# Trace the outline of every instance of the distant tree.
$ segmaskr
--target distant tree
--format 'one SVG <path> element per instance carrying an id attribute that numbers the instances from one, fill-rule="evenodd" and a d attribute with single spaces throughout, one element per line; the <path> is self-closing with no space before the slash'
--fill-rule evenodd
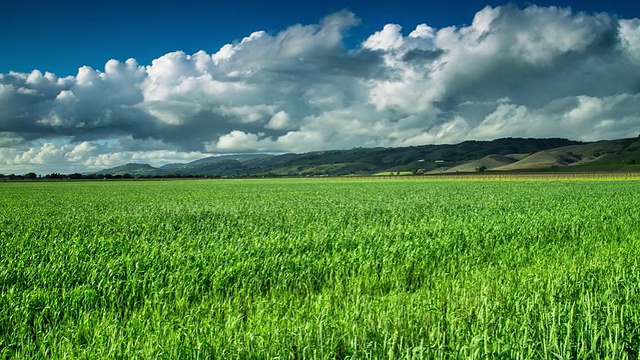
<path id="1" fill-rule="evenodd" d="M 33 180 L 37 179 L 37 174 L 33 172 L 30 172 L 24 175 L 25 180 L 26 179 Z"/>
<path id="2" fill-rule="evenodd" d="M 477 167 L 476 170 L 478 172 L 483 172 L 487 170 L 486 166 L 479 166 L 481 167 Z"/>
<path id="3" fill-rule="evenodd" d="M 61 179 L 65 176 L 59 173 L 53 173 L 45 175 L 45 179 Z"/>

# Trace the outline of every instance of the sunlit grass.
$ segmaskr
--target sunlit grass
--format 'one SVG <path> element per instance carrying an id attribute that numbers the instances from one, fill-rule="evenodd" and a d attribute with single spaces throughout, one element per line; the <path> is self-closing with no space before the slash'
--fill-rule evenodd
<path id="1" fill-rule="evenodd" d="M 284 180 L 36 183 L 0 183 L 0 352 L 4 358 L 393 358 L 637 358 L 640 347 L 640 205 L 637 181 L 509 180 L 482 181 L 474 180 L 388 181 L 349 179 L 290 179 Z"/>

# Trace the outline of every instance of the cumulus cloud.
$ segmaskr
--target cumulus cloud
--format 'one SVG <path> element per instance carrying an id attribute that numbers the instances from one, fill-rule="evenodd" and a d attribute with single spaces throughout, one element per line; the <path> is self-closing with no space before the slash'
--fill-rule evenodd
<path id="1" fill-rule="evenodd" d="M 94 169 L 138 160 L 156 165 L 206 156 L 211 153 L 304 151 L 359 146 L 394 146 L 460 142 L 469 139 L 490 139 L 507 136 L 562 137 L 583 140 L 636 136 L 639 132 L 640 75 L 640 19 L 621 19 L 605 14 L 587 14 L 564 8 L 531 6 L 524 9 L 509 5 L 480 9 L 468 26 L 435 29 L 427 24 L 387 24 L 350 49 L 344 42 L 345 34 L 360 22 L 354 13 L 342 11 L 322 19 L 318 24 L 295 25 L 274 34 L 259 30 L 238 41 L 227 44 L 211 55 L 203 50 L 191 55 L 178 51 L 163 55 L 144 66 L 133 59 L 108 61 L 102 70 L 82 66 L 76 75 L 62 78 L 45 71 L 0 74 L 0 169 L 21 170 L 31 166 L 57 166 L 68 169 Z"/>

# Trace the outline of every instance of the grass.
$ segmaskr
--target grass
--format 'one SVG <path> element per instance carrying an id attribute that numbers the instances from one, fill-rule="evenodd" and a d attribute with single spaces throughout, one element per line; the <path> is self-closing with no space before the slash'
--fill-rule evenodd
<path id="1" fill-rule="evenodd" d="M 471 180 L 283 179 L 221 181 L 0 183 L 0 353 L 3 358 L 101 358 L 265 358 L 371 359 L 386 358 L 527 358 L 637 359 L 640 348 L 640 214 L 637 180 Z"/>

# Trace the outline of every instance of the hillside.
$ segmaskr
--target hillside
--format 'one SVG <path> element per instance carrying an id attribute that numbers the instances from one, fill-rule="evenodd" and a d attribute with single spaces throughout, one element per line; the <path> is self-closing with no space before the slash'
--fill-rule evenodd
<path id="1" fill-rule="evenodd" d="M 355 148 L 347 150 L 333 150 L 294 154 L 246 154 L 213 156 L 183 164 L 171 164 L 158 168 L 145 164 L 129 164 L 101 171 L 96 174 L 129 175 L 136 177 L 191 176 L 226 177 L 267 176 L 369 175 L 387 172 L 437 173 L 443 172 L 510 171 L 536 171 L 565 169 L 571 171 L 640 171 L 636 163 L 640 163 L 640 140 L 634 138 L 586 143 L 558 138 L 540 139 L 505 138 L 491 141 L 467 141 L 459 144 L 431 145 L 391 148 Z"/>
<path id="2" fill-rule="evenodd" d="M 131 163 L 123 165 L 112 168 L 107 171 L 104 170 L 98 173 L 104 174 L 121 175 L 127 174 L 131 175 L 146 176 L 151 176 L 155 175 L 158 171 L 158 169 L 147 164 Z"/>
<path id="3" fill-rule="evenodd" d="M 546 150 L 531 155 L 511 164 L 495 168 L 502 171 L 517 170 L 552 169 L 557 172 L 559 170 L 555 168 L 568 168 L 563 171 L 622 171 L 624 170 L 633 171 L 634 166 L 628 166 L 636 163 L 636 159 L 640 162 L 638 139 L 618 139 L 620 140 L 602 141 L 578 145 L 574 145 Z"/>
<path id="4" fill-rule="evenodd" d="M 494 154 L 486 156 L 478 160 L 473 161 L 447 169 L 443 172 L 474 172 L 480 169 L 493 169 L 508 165 L 518 161 L 519 160 L 515 157 Z"/>

